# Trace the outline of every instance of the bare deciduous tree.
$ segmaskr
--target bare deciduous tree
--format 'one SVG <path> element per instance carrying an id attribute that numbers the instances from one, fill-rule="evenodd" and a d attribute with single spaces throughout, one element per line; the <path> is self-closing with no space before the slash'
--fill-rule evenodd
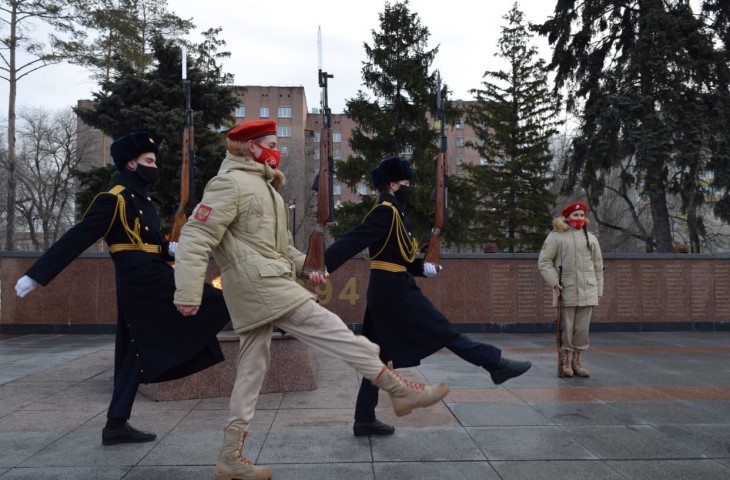
<path id="1" fill-rule="evenodd" d="M 45 250 L 63 234 L 74 222 L 74 195 L 76 188 L 75 181 L 71 174 L 72 170 L 76 168 L 82 156 L 83 150 L 87 146 L 77 144 L 77 124 L 76 116 L 71 109 L 52 112 L 40 109 L 23 110 L 19 115 L 17 169 L 17 220 L 24 223 L 22 228 L 27 231 L 28 236 L 27 247 L 36 250 Z"/>
<path id="2" fill-rule="evenodd" d="M 56 33 L 68 33 L 74 31 L 74 19 L 70 0 L 0 0 L 0 24 L 3 28 L 3 34 L 0 38 L 0 78 L 9 83 L 7 138 L 7 157 L 4 165 L 6 186 L 6 213 L 5 232 L 6 240 L 5 249 L 10 250 L 14 249 L 16 194 L 16 110 L 17 82 L 27 75 L 46 66 L 63 61 L 63 56 L 55 49 L 59 41 Z M 50 37 L 47 45 L 32 35 L 33 27 L 44 23 L 53 27 L 55 32 Z"/>

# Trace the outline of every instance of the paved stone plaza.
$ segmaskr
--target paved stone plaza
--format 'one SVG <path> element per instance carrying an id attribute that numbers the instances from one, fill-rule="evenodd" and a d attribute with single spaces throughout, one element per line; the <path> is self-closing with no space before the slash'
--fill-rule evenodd
<path id="1" fill-rule="evenodd" d="M 397 419 L 382 394 L 379 419 L 396 424 L 396 435 L 381 438 L 353 437 L 351 428 L 355 397 L 359 383 L 356 373 L 342 362 L 320 354 L 316 391 L 262 394 L 246 450 L 251 460 L 272 466 L 275 480 L 416 480 L 673 479 L 709 480 L 730 478 L 730 332 L 592 333 L 592 345 L 583 363 L 591 372 L 591 378 L 557 378 L 554 334 L 480 334 L 474 336 L 503 348 L 506 356 L 532 360 L 533 368 L 525 375 L 496 388 L 486 373 L 446 351 L 431 356 L 418 368 L 404 370 L 406 376 L 430 383 L 446 381 L 452 389 L 445 402 Z M 101 432 L 112 387 L 113 335 L 7 335 L 0 338 L 0 479 L 141 479 L 211 479 L 227 412 L 227 398 L 155 402 L 139 394 L 132 416 L 133 425 L 158 433 L 157 442 L 102 447 Z"/>

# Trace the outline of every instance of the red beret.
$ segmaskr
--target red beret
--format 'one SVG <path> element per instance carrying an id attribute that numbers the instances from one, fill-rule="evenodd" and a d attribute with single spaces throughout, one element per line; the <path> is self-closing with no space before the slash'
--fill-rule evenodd
<path id="1" fill-rule="evenodd" d="M 232 141 L 243 142 L 269 135 L 276 135 L 277 132 L 276 121 L 272 120 L 256 120 L 242 123 L 229 130 L 226 137 Z"/>
<path id="2" fill-rule="evenodd" d="M 586 203 L 579 201 L 571 203 L 563 208 L 562 213 L 563 217 L 567 218 L 571 213 L 577 210 L 581 210 L 587 213 L 588 209 Z"/>

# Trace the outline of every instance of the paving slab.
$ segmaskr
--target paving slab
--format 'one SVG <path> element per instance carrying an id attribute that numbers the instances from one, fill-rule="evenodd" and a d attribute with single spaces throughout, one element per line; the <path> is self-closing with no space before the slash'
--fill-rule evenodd
<path id="1" fill-rule="evenodd" d="M 404 417 L 394 416 L 387 394 L 380 393 L 377 417 L 396 426 L 395 435 L 383 437 L 353 437 L 352 420 L 360 376 L 342 361 L 318 353 L 317 390 L 260 395 L 244 453 L 255 462 L 272 466 L 277 480 L 390 480 L 394 479 L 607 480 L 683 478 L 709 480 L 730 478 L 730 332 L 609 332 L 591 334 L 592 347 L 585 356 L 585 365 L 592 372 L 589 378 L 557 378 L 553 334 L 469 334 L 502 348 L 506 357 L 532 360 L 534 366 L 523 376 L 496 387 L 485 371 L 444 350 L 425 359 L 419 367 L 401 371 L 409 379 L 431 383 L 446 381 L 452 389 L 444 401 Z M 136 427 L 157 432 L 158 440 L 144 444 L 101 446 L 100 438 L 111 393 L 114 337 L 110 335 L 20 335 L 0 338 L 0 480 L 19 479 L 191 480 L 212 477 L 228 413 L 229 397 L 157 402 L 138 395 L 131 421 Z"/>

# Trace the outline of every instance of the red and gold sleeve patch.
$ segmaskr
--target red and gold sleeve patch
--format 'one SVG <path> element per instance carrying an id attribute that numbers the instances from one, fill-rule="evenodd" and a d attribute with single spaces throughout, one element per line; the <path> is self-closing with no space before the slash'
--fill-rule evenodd
<path id="1" fill-rule="evenodd" d="M 208 218 L 212 211 L 212 208 L 208 206 L 201 204 L 196 211 L 194 215 L 194 218 L 203 222 L 206 222 Z"/>

